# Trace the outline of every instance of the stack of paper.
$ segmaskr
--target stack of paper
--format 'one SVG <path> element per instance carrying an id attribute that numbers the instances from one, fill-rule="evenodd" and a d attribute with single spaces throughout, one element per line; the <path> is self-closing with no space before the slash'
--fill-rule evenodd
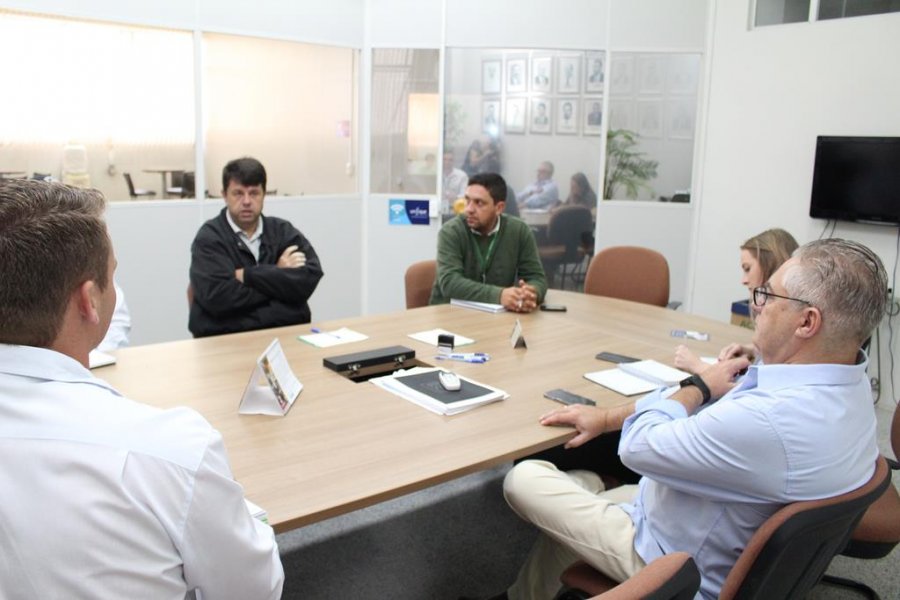
<path id="1" fill-rule="evenodd" d="M 371 379 L 370 382 L 386 390 L 438 414 L 445 415 L 453 415 L 489 403 L 504 399 L 509 396 L 503 391 L 460 376 L 461 388 L 456 391 L 447 391 L 440 383 L 438 377 L 440 369 L 416 367 L 390 375 Z"/>
<path id="2" fill-rule="evenodd" d="M 116 358 L 112 355 L 95 350 L 89 352 L 89 368 L 92 369 L 108 365 L 116 364 Z"/>
<path id="3" fill-rule="evenodd" d="M 503 312 L 505 309 L 502 305 L 458 299 L 451 299 L 451 305 L 493 313 Z"/>
<path id="4" fill-rule="evenodd" d="M 625 372 L 662 386 L 671 386 L 676 385 L 684 379 L 690 376 L 690 373 L 671 367 L 654 360 L 644 360 L 635 362 L 619 364 L 618 368 Z"/>
<path id="5" fill-rule="evenodd" d="M 320 332 L 306 335 L 298 336 L 298 339 L 318 347 L 323 348 L 330 347 L 346 343 L 361 341 L 368 339 L 368 336 L 347 328 L 341 328 L 336 330 Z"/>
<path id="6" fill-rule="evenodd" d="M 629 396 L 649 392 L 659 387 L 676 385 L 685 378 L 690 377 L 689 373 L 673 368 L 653 360 L 645 360 L 631 363 L 623 363 L 612 369 L 588 373 L 583 376 L 589 380 L 624 395 Z"/>

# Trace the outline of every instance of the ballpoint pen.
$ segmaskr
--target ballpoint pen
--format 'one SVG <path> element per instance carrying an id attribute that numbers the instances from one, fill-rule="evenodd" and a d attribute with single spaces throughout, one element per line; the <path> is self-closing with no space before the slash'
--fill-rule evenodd
<path id="1" fill-rule="evenodd" d="M 449 354 L 439 355 L 434 358 L 441 360 L 453 360 L 472 363 L 483 363 L 490 360 L 490 355 L 483 353 L 451 353 Z"/>

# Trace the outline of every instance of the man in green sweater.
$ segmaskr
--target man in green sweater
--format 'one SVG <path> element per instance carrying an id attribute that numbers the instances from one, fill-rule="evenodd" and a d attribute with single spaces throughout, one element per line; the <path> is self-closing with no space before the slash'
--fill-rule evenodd
<path id="1" fill-rule="evenodd" d="M 536 309 L 546 294 L 547 284 L 532 231 L 520 219 L 502 214 L 507 196 L 507 184 L 499 174 L 483 173 L 471 177 L 465 194 L 466 206 L 464 213 L 446 223 L 439 233 L 437 256 L 437 274 L 429 304 L 448 303 L 452 298 L 499 304 L 514 312 L 530 312 Z"/>

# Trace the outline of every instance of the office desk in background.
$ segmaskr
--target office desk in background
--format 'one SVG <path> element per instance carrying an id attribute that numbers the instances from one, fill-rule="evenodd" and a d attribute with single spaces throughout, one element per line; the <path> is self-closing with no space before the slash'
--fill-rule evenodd
<path id="1" fill-rule="evenodd" d="M 670 363 L 678 340 L 669 335 L 676 328 L 710 332 L 710 342 L 686 341 L 700 355 L 714 355 L 726 343 L 750 341 L 749 330 L 671 310 L 618 300 L 553 290 L 547 301 L 568 305 L 568 313 L 491 314 L 445 305 L 315 324 L 325 331 L 345 326 L 370 336 L 366 341 L 325 349 L 316 348 L 295 339 L 311 330 L 307 325 L 129 348 L 117 351 L 118 364 L 94 372 L 130 398 L 163 408 L 186 404 L 201 412 L 223 435 L 234 472 L 249 499 L 265 508 L 276 531 L 281 532 L 373 504 L 518 458 L 563 442 L 572 436 L 572 429 L 541 427 L 537 417 L 559 405 L 542 397 L 543 391 L 560 387 L 596 400 L 601 407 L 622 404 L 630 400 L 582 378 L 584 373 L 614 366 L 594 359 L 596 352 L 609 351 Z M 511 394 L 508 399 L 451 417 L 441 417 L 365 382 L 356 384 L 323 367 L 323 357 L 394 345 L 405 345 L 415 349 L 419 359 L 434 365 L 436 349 L 410 339 L 407 334 L 440 327 L 477 340 L 465 350 L 487 352 L 493 357 L 487 364 L 439 363 L 475 380 L 498 387 Z M 257 356 L 278 336 L 290 364 L 305 387 L 286 417 L 240 416 L 236 410 Z M 517 318 L 521 320 L 528 349 L 512 349 L 508 339 Z"/>
<path id="2" fill-rule="evenodd" d="M 161 181 L 160 198 L 167 198 L 167 190 L 169 187 L 169 173 L 184 172 L 185 168 L 174 168 L 152 167 L 142 169 L 143 172 L 148 173 L 155 173 L 161 175 Z"/>

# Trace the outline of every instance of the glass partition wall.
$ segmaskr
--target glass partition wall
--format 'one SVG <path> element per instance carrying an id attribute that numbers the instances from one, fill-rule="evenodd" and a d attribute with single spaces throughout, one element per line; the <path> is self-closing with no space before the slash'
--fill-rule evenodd
<path id="1" fill-rule="evenodd" d="M 440 133 L 439 102 L 439 51 L 435 49 L 405 49 L 379 48 L 372 51 L 371 169 L 370 188 L 373 193 L 393 193 L 436 194 L 439 161 L 437 157 Z"/>
<path id="2" fill-rule="evenodd" d="M 4 63 L 5 80 L 17 83 L 0 93 L 0 177 L 50 178 L 101 190 L 109 201 L 194 198 L 196 187 L 196 91 L 203 80 L 201 118 L 202 124 L 206 187 L 210 195 L 220 195 L 222 166 L 231 158 L 252 155 L 264 162 L 269 176 L 268 191 L 283 195 L 345 193 L 357 191 L 355 130 L 357 49 L 230 35 L 171 30 L 35 15 L 0 10 L 0 54 L 17 58 Z M 195 75 L 195 39 L 202 40 L 202 78 Z"/>
<path id="3" fill-rule="evenodd" d="M 444 148 L 453 152 L 453 165 L 470 173 L 487 168 L 499 170 L 518 193 L 536 180 L 538 167 L 542 161 L 552 162 L 561 203 L 570 196 L 572 176 L 584 177 L 597 197 L 604 199 L 689 200 L 700 65 L 700 54 L 581 51 L 538 49 L 447 49 Z M 470 164 L 484 154 L 491 158 L 474 167 Z M 445 211 L 451 210 L 451 197 L 444 200 Z M 576 185 L 575 196 L 583 196 L 580 186 Z M 606 137 L 606 152 L 600 152 Z M 605 181 L 600 185 L 601 171 Z"/>
<path id="4" fill-rule="evenodd" d="M 174 191 L 173 170 L 183 173 L 194 169 L 194 76 L 191 32 L 128 26 L 0 11 L 0 55 L 10 59 L 4 62 L 4 89 L 0 99 L 0 177 L 54 178 L 74 185 L 99 188 L 109 199 L 181 197 L 181 190 Z"/>

